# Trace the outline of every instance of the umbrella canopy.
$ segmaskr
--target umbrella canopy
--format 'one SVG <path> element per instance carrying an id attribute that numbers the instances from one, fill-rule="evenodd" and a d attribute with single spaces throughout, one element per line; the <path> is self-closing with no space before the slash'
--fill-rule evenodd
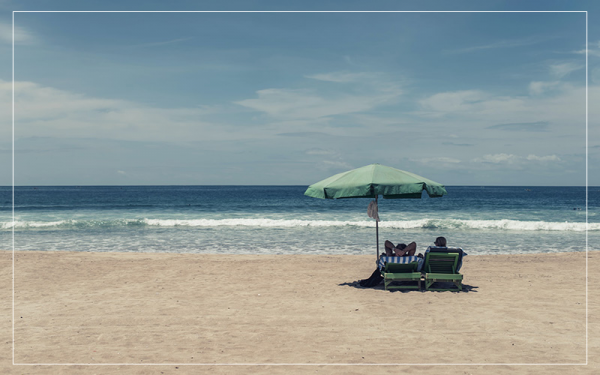
<path id="1" fill-rule="evenodd" d="M 410 172 L 408 172 L 378 164 L 373 164 L 341 173 L 311 185 L 306 190 L 305 195 L 316 198 L 325 199 L 356 198 L 373 198 L 377 201 L 379 194 L 388 199 L 421 199 L 423 189 L 432 197 L 440 197 L 447 194 L 444 185 L 438 183 Z M 377 215 L 376 224 L 377 260 L 379 258 L 378 217 Z"/>
<path id="2" fill-rule="evenodd" d="M 420 198 L 424 189 L 430 197 L 440 197 L 447 194 L 444 185 L 438 183 L 410 172 L 408 172 L 378 164 L 373 164 L 335 175 L 309 186 L 304 195 L 316 198 L 327 199 L 352 198 L 375 198 L 380 195 L 387 199 Z"/>

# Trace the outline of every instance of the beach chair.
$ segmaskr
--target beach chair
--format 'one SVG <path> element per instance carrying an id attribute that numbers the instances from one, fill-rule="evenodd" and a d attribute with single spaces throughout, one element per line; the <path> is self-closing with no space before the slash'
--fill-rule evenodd
<path id="1" fill-rule="evenodd" d="M 431 246 L 427 248 L 426 253 L 430 252 L 445 253 L 454 253 L 458 254 L 458 262 L 456 271 L 459 272 L 462 266 L 462 263 L 463 257 L 467 255 L 461 248 L 440 247 L 436 246 Z"/>
<path id="2" fill-rule="evenodd" d="M 407 264 L 393 263 L 386 263 L 383 272 L 385 290 L 394 289 L 412 289 L 421 290 L 421 272 L 417 272 L 418 262 L 412 262 Z M 414 282 L 416 281 L 418 285 L 389 285 L 394 282 Z"/>
<path id="3" fill-rule="evenodd" d="M 457 270 L 459 254 L 455 253 L 431 252 L 426 253 L 422 272 L 424 273 L 425 283 L 425 290 L 448 291 L 462 291 L 462 282 L 463 276 Z M 435 282 L 452 282 L 457 288 L 431 288 Z"/>

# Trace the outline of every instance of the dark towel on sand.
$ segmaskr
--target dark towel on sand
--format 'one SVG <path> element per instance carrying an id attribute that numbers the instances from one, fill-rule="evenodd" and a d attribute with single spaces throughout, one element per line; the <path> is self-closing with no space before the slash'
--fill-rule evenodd
<path id="1" fill-rule="evenodd" d="M 379 270 L 380 269 L 376 269 L 371 276 L 367 279 L 362 280 L 359 282 L 360 286 L 365 287 L 374 287 L 380 284 L 383 279 Z"/>

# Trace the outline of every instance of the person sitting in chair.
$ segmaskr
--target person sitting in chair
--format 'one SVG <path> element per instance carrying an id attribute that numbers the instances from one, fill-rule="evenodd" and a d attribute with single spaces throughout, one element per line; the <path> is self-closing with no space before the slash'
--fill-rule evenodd
<path id="1" fill-rule="evenodd" d="M 435 246 L 440 247 L 446 247 L 446 241 L 445 237 L 437 237 L 434 243 Z"/>
<path id="2" fill-rule="evenodd" d="M 391 241 L 385 240 L 385 250 L 387 256 L 414 256 L 417 246 L 416 242 L 412 242 L 408 245 L 401 243 L 395 246 Z"/>

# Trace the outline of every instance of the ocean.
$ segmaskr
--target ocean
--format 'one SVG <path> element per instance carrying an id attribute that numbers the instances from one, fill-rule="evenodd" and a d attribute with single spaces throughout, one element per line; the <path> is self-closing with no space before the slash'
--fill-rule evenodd
<path id="1" fill-rule="evenodd" d="M 0 187 L 0 249 L 12 249 L 12 233 L 14 228 L 14 246 L 16 251 L 38 250 L 44 251 L 209 253 L 244 254 L 376 254 L 375 221 L 366 215 L 370 199 L 323 200 L 303 196 L 307 186 L 90 186 L 22 187 L 15 187 L 14 209 L 16 221 L 12 221 L 12 187 Z M 422 199 L 379 199 L 379 234 L 380 252 L 386 239 L 396 243 L 417 241 L 419 252 L 423 252 L 439 236 L 447 237 L 449 246 L 461 247 L 470 255 L 585 251 L 587 234 L 590 250 L 600 250 L 600 187 L 589 187 L 588 222 L 586 233 L 586 187 L 537 187 L 447 186 L 448 195 L 441 198 L 430 198 L 424 193 Z"/>

